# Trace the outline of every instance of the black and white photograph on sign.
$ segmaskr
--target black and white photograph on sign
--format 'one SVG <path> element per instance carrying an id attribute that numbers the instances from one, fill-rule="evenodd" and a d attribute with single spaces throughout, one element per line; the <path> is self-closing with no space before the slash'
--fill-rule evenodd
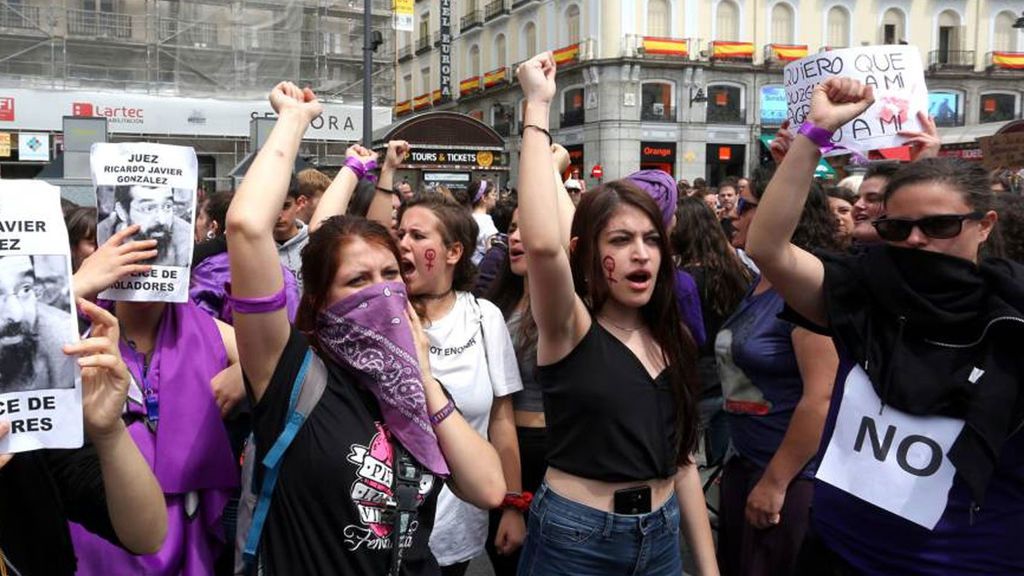
<path id="1" fill-rule="evenodd" d="M 0 454 L 51 448 L 77 448 L 83 444 L 81 377 L 76 358 L 64 353 L 65 346 L 79 341 L 77 313 L 72 292 L 70 246 L 61 208 L 60 190 L 44 182 L 25 180 L 0 180 L 0 418 L 10 424 L 9 433 L 0 438 Z"/>
<path id="2" fill-rule="evenodd" d="M 142 263 L 151 266 L 150 270 L 130 275 L 119 280 L 100 294 L 100 298 L 112 300 L 156 302 L 185 302 L 188 297 L 189 270 L 193 248 L 198 166 L 194 149 L 187 147 L 146 143 L 97 143 L 91 147 L 90 161 L 93 183 L 95 187 L 98 218 L 96 233 L 97 244 L 102 245 L 112 236 L 130 227 L 138 227 L 131 239 L 137 241 L 153 241 L 156 257 Z"/>

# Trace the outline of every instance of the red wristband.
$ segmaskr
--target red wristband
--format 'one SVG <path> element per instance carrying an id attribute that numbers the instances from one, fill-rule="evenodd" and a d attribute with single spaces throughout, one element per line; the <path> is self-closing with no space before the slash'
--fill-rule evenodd
<path id="1" fill-rule="evenodd" d="M 502 503 L 501 508 L 506 509 L 515 509 L 521 512 L 526 512 L 529 508 L 533 498 L 533 493 L 526 491 L 522 493 L 508 493 L 506 494 Z"/>

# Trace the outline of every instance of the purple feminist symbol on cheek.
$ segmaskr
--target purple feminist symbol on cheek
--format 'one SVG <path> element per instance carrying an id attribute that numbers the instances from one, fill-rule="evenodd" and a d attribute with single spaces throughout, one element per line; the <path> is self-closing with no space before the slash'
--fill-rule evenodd
<path id="1" fill-rule="evenodd" d="M 613 257 L 609 255 L 610 256 L 605 256 L 602 260 L 602 268 L 606 271 L 607 275 L 607 281 L 610 283 L 617 283 L 617 281 L 614 277 L 613 273 L 616 266 L 615 261 Z"/>
<path id="2" fill-rule="evenodd" d="M 436 252 L 432 247 L 424 251 L 424 258 L 426 259 L 427 267 L 428 271 L 433 269 L 434 265 L 434 261 L 436 258 Z"/>

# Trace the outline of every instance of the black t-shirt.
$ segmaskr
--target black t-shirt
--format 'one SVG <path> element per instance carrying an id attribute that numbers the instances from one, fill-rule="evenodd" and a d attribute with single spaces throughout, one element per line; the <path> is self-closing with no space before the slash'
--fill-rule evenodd
<path id="1" fill-rule="evenodd" d="M 76 450 L 46 450 L 17 454 L 0 472 L 0 548 L 9 561 L 22 576 L 60 576 L 75 574 L 76 562 L 67 522 L 74 521 L 115 544 L 119 543 L 109 518 L 98 457 L 91 444 Z"/>
<path id="2" fill-rule="evenodd" d="M 261 557 L 267 575 L 313 575 L 334 574 L 370 576 L 387 574 L 391 557 L 391 523 L 381 521 L 382 501 L 392 495 L 391 444 L 375 397 L 356 383 L 346 371 L 324 357 L 328 370 L 328 382 L 323 396 L 291 444 L 283 460 L 263 534 Z M 265 393 L 254 409 L 254 430 L 259 463 L 284 429 L 292 386 L 309 345 L 302 333 L 293 330 Z M 405 549 L 401 574 L 408 576 L 439 575 L 439 569 L 427 545 L 433 527 L 437 497 L 443 481 L 425 471 L 420 486 L 421 502 L 417 519 L 403 545 Z"/>

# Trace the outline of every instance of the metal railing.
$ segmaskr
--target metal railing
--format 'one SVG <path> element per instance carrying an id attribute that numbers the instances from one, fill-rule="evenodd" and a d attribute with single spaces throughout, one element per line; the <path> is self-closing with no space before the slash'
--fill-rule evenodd
<path id="1" fill-rule="evenodd" d="M 431 39 L 429 35 L 425 34 L 416 39 L 416 47 L 415 52 L 417 55 L 430 50 L 431 46 Z"/>
<path id="2" fill-rule="evenodd" d="M 474 10 L 469 12 L 460 19 L 460 29 L 462 33 L 464 33 L 477 26 L 481 26 L 483 21 L 481 12 L 478 10 Z"/>
<path id="3" fill-rule="evenodd" d="M 501 15 L 509 13 L 509 8 L 506 0 L 494 0 L 485 5 L 485 20 L 488 21 Z"/>
<path id="4" fill-rule="evenodd" d="M 132 37 L 133 19 L 131 15 L 119 13 L 87 10 L 69 9 L 67 13 L 67 31 L 69 36 L 107 37 L 122 39 L 128 39 Z"/>
<path id="5" fill-rule="evenodd" d="M 192 22 L 169 18 L 159 18 L 159 36 L 161 42 L 174 45 L 202 48 L 208 48 L 228 46 L 228 42 L 219 41 L 218 25 L 210 22 Z"/>
<path id="6" fill-rule="evenodd" d="M 36 29 L 40 26 L 40 7 L 36 6 L 21 6 L 15 7 L 6 3 L 0 4 L 0 28 L 24 30 Z"/>
<path id="7" fill-rule="evenodd" d="M 964 50 L 934 50 L 929 53 L 929 66 L 935 68 L 946 67 L 969 68 L 973 68 L 975 60 L 975 52 Z"/>
<path id="8" fill-rule="evenodd" d="M 512 9 L 516 9 L 527 5 L 537 1 L 538 0 L 512 0 Z"/>
<path id="9" fill-rule="evenodd" d="M 407 44 L 399 49 L 397 56 L 399 61 L 403 61 L 412 57 L 413 49 L 412 44 Z"/>

